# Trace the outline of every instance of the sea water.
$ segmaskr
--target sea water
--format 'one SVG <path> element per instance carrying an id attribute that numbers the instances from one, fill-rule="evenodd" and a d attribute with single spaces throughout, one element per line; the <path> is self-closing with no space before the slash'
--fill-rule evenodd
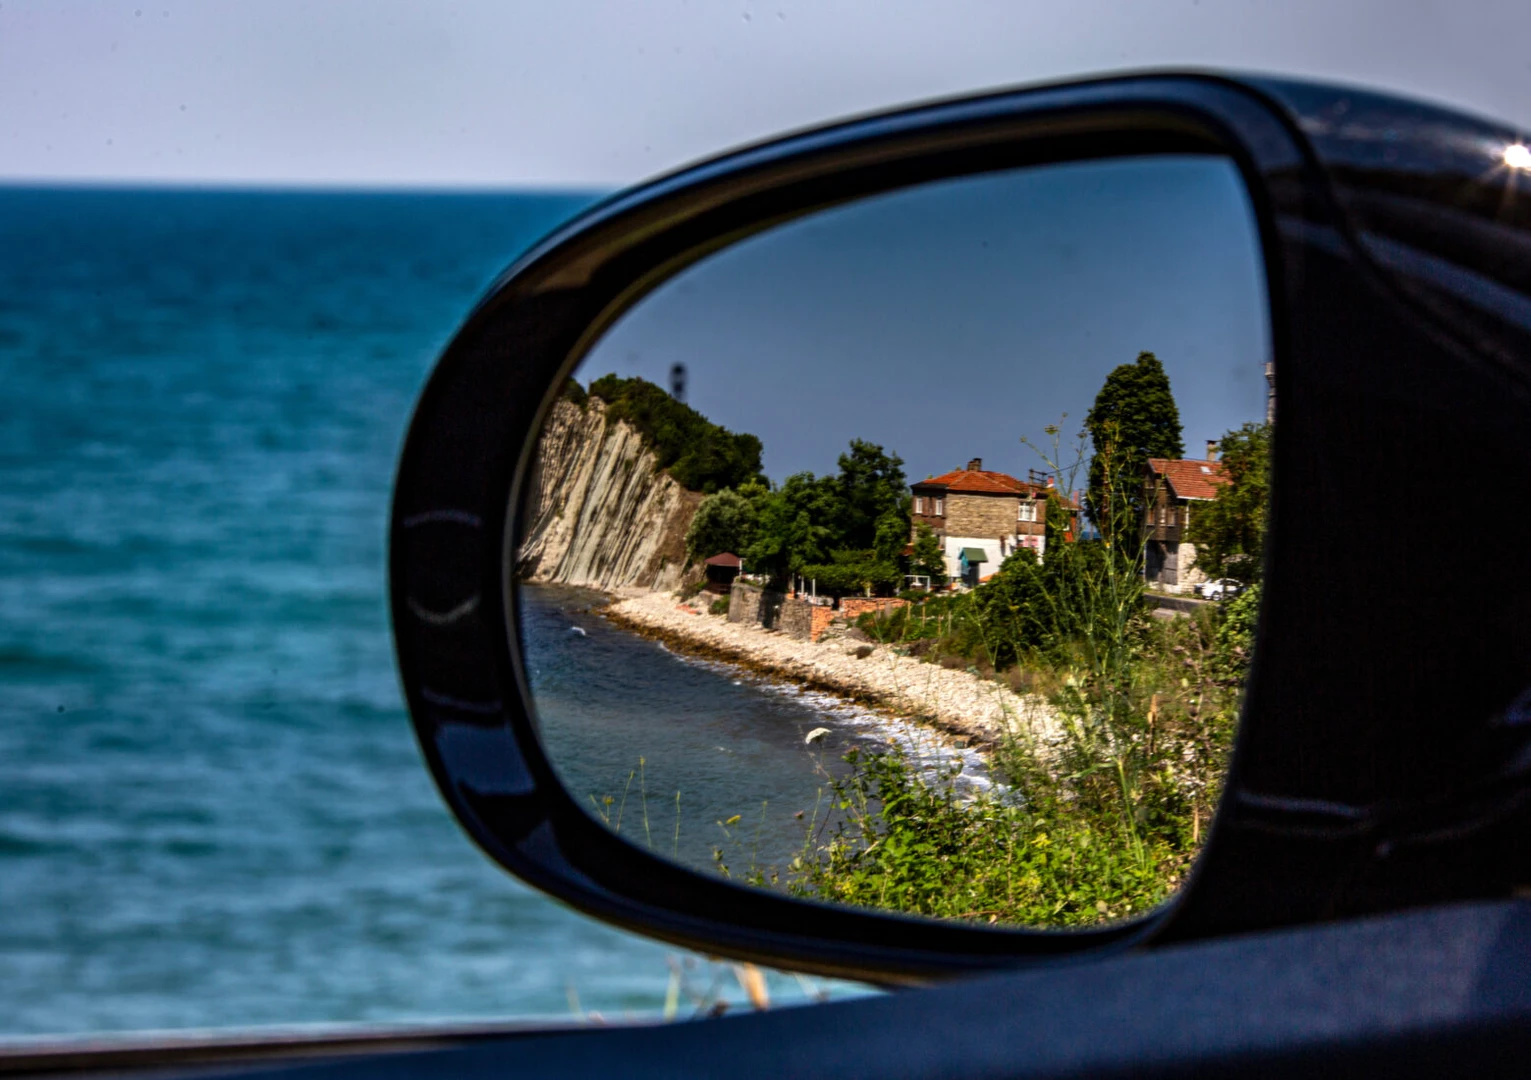
<path id="1" fill-rule="evenodd" d="M 979 753 L 957 748 L 910 720 L 736 665 L 698 658 L 615 626 L 601 615 L 605 601 L 583 590 L 531 585 L 520 589 L 524 654 L 544 748 L 568 790 L 611 827 L 632 842 L 698 870 L 784 879 L 793 860 L 855 822 L 838 809 L 833 782 L 847 774 L 846 753 L 897 747 L 912 765 L 962 790 L 991 786 Z M 845 644 L 825 642 L 823 649 L 845 648 Z"/>
<path id="2" fill-rule="evenodd" d="M 404 195 L 0 188 L 0 1035 L 500 1017 L 649 1014 L 662 1007 L 677 950 L 605 927 L 529 890 L 493 866 L 457 829 L 423 769 L 395 678 L 385 601 L 385 525 L 392 474 L 411 405 L 434 359 L 474 300 L 519 251 L 592 200 L 588 194 Z M 799 982 L 772 977 L 777 997 L 803 999 Z"/>

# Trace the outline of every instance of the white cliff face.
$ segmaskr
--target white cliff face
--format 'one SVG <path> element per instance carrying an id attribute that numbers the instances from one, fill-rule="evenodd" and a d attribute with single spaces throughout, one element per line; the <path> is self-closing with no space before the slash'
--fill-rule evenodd
<path id="1" fill-rule="evenodd" d="M 657 467 L 654 455 L 643 446 L 638 432 L 625 422 L 608 423 L 605 402 L 591 397 L 583 409 L 563 399 L 555 404 L 541 436 L 530 523 L 517 557 L 517 573 L 526 581 L 575 585 L 612 591 L 624 588 L 673 589 L 679 584 L 685 561 L 684 538 L 702 495 L 688 491 Z"/>

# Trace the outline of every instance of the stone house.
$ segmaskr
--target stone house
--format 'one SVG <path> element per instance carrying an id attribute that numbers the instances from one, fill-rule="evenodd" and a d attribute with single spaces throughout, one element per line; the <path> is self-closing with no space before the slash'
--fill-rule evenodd
<path id="1" fill-rule="evenodd" d="M 1172 592 L 1184 591 L 1208 579 L 1195 565 L 1196 549 L 1186 538 L 1194 506 L 1215 499 L 1218 487 L 1227 482 L 1222 463 L 1216 460 L 1217 443 L 1209 440 L 1205 460 L 1149 458 L 1145 479 L 1147 517 L 1144 573 L 1148 582 Z"/>
<path id="2" fill-rule="evenodd" d="M 929 525 L 942 544 L 948 577 L 972 586 L 997 571 L 1006 557 L 1022 546 L 1034 549 L 1040 559 L 1046 546 L 1045 524 L 1048 487 L 982 468 L 982 459 L 970 459 L 966 467 L 911 484 L 911 543 L 921 524 Z"/>

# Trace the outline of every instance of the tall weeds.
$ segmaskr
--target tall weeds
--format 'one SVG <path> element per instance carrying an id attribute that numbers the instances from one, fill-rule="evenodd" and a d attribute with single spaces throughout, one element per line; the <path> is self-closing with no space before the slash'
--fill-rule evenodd
<path id="1" fill-rule="evenodd" d="M 1154 493 L 1106 437 L 1094 449 L 1104 482 L 1095 497 L 1098 537 L 1081 538 L 1073 510 L 1077 479 L 1085 464 L 1083 439 L 1066 453 L 1056 425 L 1046 446 L 1032 445 L 1057 480 L 1058 496 L 1050 502 L 1046 555 L 1040 562 L 1024 550 L 1010 557 L 996 576 L 969 594 L 936 598 L 860 622 L 871 635 L 937 662 L 1005 676 L 1013 687 L 1045 694 L 1057 724 L 1049 742 L 1018 726 L 1006 735 L 991 762 L 1004 794 L 965 796 L 948 776 L 923 775 L 898 753 L 853 756 L 849 775 L 829 780 L 843 821 L 828 838 L 811 839 L 786 880 L 800 894 L 939 917 L 1060 925 L 1123 917 L 1153 907 L 1175 889 L 1193 859 L 1218 796 L 1231 740 L 1257 595 L 1226 621 L 1216 614 L 1165 621 L 1150 618 L 1144 597 L 1142 555 Z"/>

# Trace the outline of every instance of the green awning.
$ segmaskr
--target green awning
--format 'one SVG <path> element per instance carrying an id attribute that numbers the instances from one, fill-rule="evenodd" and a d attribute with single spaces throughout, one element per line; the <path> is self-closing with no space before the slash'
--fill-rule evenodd
<path id="1" fill-rule="evenodd" d="M 984 549 L 976 547 L 967 547 L 962 550 L 961 558 L 970 564 L 981 563 L 986 561 L 986 557 Z"/>

